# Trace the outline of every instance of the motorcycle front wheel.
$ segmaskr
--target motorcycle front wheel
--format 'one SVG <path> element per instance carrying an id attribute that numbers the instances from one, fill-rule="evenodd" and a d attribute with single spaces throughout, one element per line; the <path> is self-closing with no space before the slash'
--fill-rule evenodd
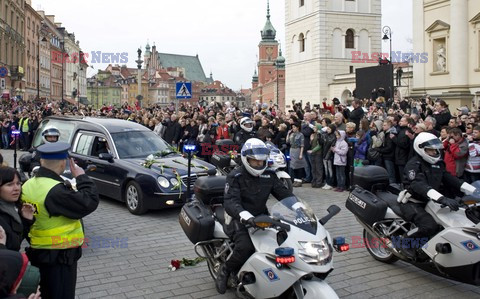
<path id="1" fill-rule="evenodd" d="M 367 250 L 371 256 L 375 259 L 384 263 L 390 264 L 395 263 L 398 259 L 386 246 L 378 237 L 372 235 L 364 229 L 363 232 L 364 244 Z"/>

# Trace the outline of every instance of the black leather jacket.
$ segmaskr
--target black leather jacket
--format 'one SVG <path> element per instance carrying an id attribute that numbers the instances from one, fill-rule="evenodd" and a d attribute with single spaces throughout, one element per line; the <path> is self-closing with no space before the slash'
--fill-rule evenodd
<path id="1" fill-rule="evenodd" d="M 440 161 L 435 164 L 431 164 L 425 161 L 420 156 L 416 155 L 411 159 L 410 159 L 404 169 L 403 180 L 404 185 L 413 198 L 420 200 L 426 203 L 430 200 L 426 193 L 431 189 L 434 189 L 446 196 L 451 197 L 453 193 L 459 191 L 463 181 L 451 175 L 446 169 L 444 161 Z"/>
<path id="2" fill-rule="evenodd" d="M 225 190 L 224 201 L 225 212 L 236 220 L 240 220 L 239 214 L 243 211 L 248 211 L 254 216 L 268 213 L 266 203 L 271 193 L 278 201 L 293 195 L 289 190 L 276 175 L 273 171 L 266 171 L 259 177 L 251 176 L 243 165 L 228 174 Z"/>
<path id="3" fill-rule="evenodd" d="M 253 130 L 250 132 L 244 131 L 246 130 L 241 129 L 240 131 L 236 133 L 233 140 L 235 143 L 236 144 L 240 146 L 240 149 L 243 145 L 248 139 L 252 138 L 256 138 L 257 136 L 256 132 Z"/>

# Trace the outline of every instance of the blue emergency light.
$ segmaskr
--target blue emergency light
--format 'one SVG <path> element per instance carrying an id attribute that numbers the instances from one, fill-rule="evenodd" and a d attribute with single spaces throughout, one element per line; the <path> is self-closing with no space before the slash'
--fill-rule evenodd
<path id="1" fill-rule="evenodd" d="M 292 256 L 294 253 L 294 249 L 290 247 L 280 247 L 275 249 L 275 254 L 278 256 L 284 257 L 287 256 Z"/>
<path id="2" fill-rule="evenodd" d="M 345 237 L 335 237 L 333 240 L 333 244 L 336 245 L 340 246 L 341 245 L 345 244 Z"/>
<path id="3" fill-rule="evenodd" d="M 21 134 L 22 133 L 18 130 L 15 130 L 11 131 L 11 134 L 15 136 L 17 136 Z"/>
<path id="4" fill-rule="evenodd" d="M 276 259 L 276 266 L 279 270 L 280 269 L 285 265 L 290 264 L 295 262 L 294 249 L 290 247 L 281 247 L 275 249 Z"/>
<path id="5" fill-rule="evenodd" d="M 186 144 L 183 148 L 184 152 L 194 152 L 196 149 L 196 145 L 191 145 Z"/>

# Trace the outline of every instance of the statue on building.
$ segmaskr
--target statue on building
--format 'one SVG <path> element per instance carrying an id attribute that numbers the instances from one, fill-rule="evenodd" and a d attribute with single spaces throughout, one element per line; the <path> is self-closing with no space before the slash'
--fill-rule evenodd
<path id="1" fill-rule="evenodd" d="M 401 81 L 403 73 L 403 71 L 402 67 L 398 67 L 400 68 L 397 68 L 396 75 L 397 86 L 401 86 Z"/>
<path id="2" fill-rule="evenodd" d="M 439 48 L 436 53 L 437 55 L 437 71 L 446 72 L 446 56 L 445 49 L 443 44 L 441 44 L 440 43 Z"/>

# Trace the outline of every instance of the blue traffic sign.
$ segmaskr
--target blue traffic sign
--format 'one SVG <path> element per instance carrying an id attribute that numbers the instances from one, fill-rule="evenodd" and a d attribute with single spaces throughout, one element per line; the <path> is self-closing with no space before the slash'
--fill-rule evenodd
<path id="1" fill-rule="evenodd" d="M 176 82 L 176 98 L 179 99 L 191 99 L 192 97 L 192 86 L 191 82 Z"/>
<path id="2" fill-rule="evenodd" d="M 6 67 L 2 66 L 1 68 L 0 66 L 0 78 L 5 78 L 8 74 L 8 69 Z"/>

